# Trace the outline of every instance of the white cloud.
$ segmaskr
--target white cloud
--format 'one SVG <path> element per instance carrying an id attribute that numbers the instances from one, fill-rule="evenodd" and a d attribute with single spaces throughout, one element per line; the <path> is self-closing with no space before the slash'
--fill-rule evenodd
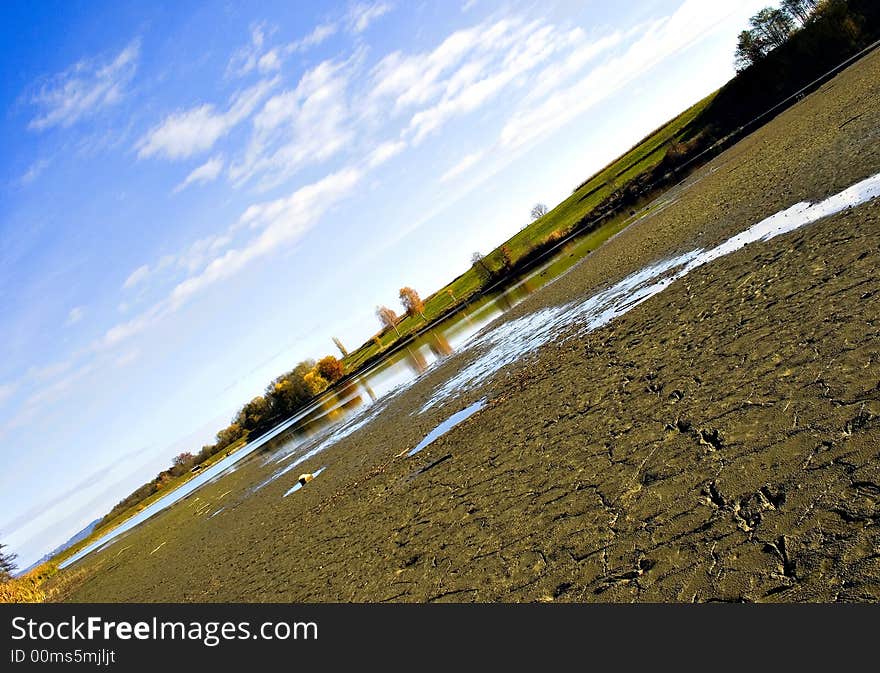
<path id="1" fill-rule="evenodd" d="M 556 27 L 540 21 L 526 22 L 516 17 L 507 17 L 497 20 L 484 22 L 452 34 L 432 51 L 408 55 L 398 52 L 387 55 L 371 71 L 372 86 L 370 107 L 385 111 L 384 99 L 393 98 L 395 113 L 413 107 L 419 108 L 411 117 L 407 133 L 415 144 L 453 118 L 476 110 L 491 100 L 510 85 L 523 85 L 527 74 L 556 53 L 570 48 L 569 35 L 561 39 Z"/>
<path id="2" fill-rule="evenodd" d="M 233 76 L 242 77 L 254 71 L 258 71 L 264 75 L 281 69 L 285 57 L 293 53 L 303 53 L 320 44 L 340 30 L 338 24 L 334 22 L 319 24 L 307 35 L 286 45 L 268 47 L 267 40 L 275 31 L 264 22 L 251 26 L 251 43 L 237 50 L 230 59 L 226 71 L 227 77 Z"/>
<path id="3" fill-rule="evenodd" d="M 258 23 L 251 26 L 251 43 L 241 48 L 234 53 L 227 66 L 227 76 L 241 76 L 245 75 L 259 67 L 259 63 L 263 54 L 263 49 L 267 34 L 272 32 L 265 23 Z"/>
<path id="4" fill-rule="evenodd" d="M 95 362 L 88 362 L 66 376 L 59 376 L 59 373 L 68 371 L 72 365 L 72 363 L 60 363 L 65 366 L 52 377 L 53 381 L 50 385 L 41 386 L 26 399 L 21 414 L 8 425 L 12 427 L 19 427 L 27 422 L 38 410 L 40 406 L 53 402 L 59 399 L 71 388 L 74 383 L 95 370 Z"/>
<path id="5" fill-rule="evenodd" d="M 174 190 L 175 194 L 192 184 L 204 184 L 215 180 L 221 172 L 224 166 L 224 159 L 219 156 L 211 158 L 203 164 L 199 166 L 192 171 L 187 176 Z"/>
<path id="6" fill-rule="evenodd" d="M 135 362 L 140 356 L 140 351 L 138 348 L 134 348 L 123 353 L 114 359 L 115 366 L 121 368 Z"/>
<path id="7" fill-rule="evenodd" d="M 133 319 L 110 328 L 94 346 L 96 350 L 111 348 L 134 336 L 187 303 L 192 297 L 218 282 L 236 274 L 256 260 L 282 247 L 291 247 L 332 208 L 350 193 L 363 177 L 363 170 L 355 168 L 346 168 L 296 190 L 286 197 L 252 205 L 242 215 L 236 225 L 256 232 L 252 238 L 241 246 L 214 257 L 200 272 L 192 275 L 176 285 L 167 297 Z M 204 238 L 209 248 L 223 236 Z M 196 246 L 201 247 L 206 245 L 197 241 Z"/>
<path id="8" fill-rule="evenodd" d="M 588 40 L 581 29 L 577 28 L 569 32 L 565 40 L 575 48 L 563 59 L 553 62 L 543 69 L 535 78 L 534 85 L 530 88 L 529 96 L 535 99 L 542 98 L 565 82 L 582 71 L 585 66 L 601 54 L 620 44 L 625 37 L 624 33 L 617 31 L 612 32 L 596 40 Z M 631 34 L 640 29 L 636 28 Z"/>
<path id="9" fill-rule="evenodd" d="M 641 28 L 641 35 L 620 55 L 605 61 L 572 84 L 564 85 L 543 93 L 542 97 L 532 97 L 511 118 L 501 131 L 501 145 L 510 148 L 519 146 L 552 132 L 620 90 L 634 79 L 644 74 L 659 63 L 711 34 L 720 22 L 736 10 L 722 3 L 708 3 L 697 0 L 686 0 L 672 15 Z"/>
<path id="10" fill-rule="evenodd" d="M 556 28 L 541 21 L 526 22 L 516 17 L 504 17 L 454 32 L 431 51 L 413 54 L 394 52 L 384 57 L 370 72 L 372 85 L 366 107 L 374 110 L 373 115 L 387 114 L 386 98 L 394 101 L 392 112 L 400 112 L 408 108 L 418 108 L 410 120 L 407 134 L 416 144 L 454 117 L 471 112 L 484 105 L 509 86 L 523 84 L 525 76 L 557 52 L 570 48 L 570 33 L 561 39 Z"/>
<path id="11" fill-rule="evenodd" d="M 367 163 L 370 168 L 376 167 L 384 163 L 406 149 L 407 143 L 403 141 L 398 140 L 396 141 L 386 141 L 377 146 L 369 155 L 367 159 Z"/>
<path id="12" fill-rule="evenodd" d="M 346 91 L 349 83 L 348 74 L 353 60 L 342 62 L 328 60 L 307 71 L 293 90 L 282 91 L 268 99 L 253 120 L 253 133 L 243 157 L 231 164 L 228 173 L 234 184 L 241 184 L 258 175 L 262 176 L 261 188 L 275 186 L 308 164 L 326 160 L 344 148 L 354 134 L 348 123 L 350 114 Z"/>
<path id="13" fill-rule="evenodd" d="M 274 49 L 261 56 L 257 63 L 258 70 L 264 74 L 281 68 L 281 60 L 277 49 Z"/>
<path id="14" fill-rule="evenodd" d="M 291 52 L 303 52 L 311 48 L 319 45 L 338 31 L 338 26 L 334 23 L 325 23 L 315 27 L 312 32 L 300 39 L 295 41 L 288 45 L 287 50 Z"/>
<path id="15" fill-rule="evenodd" d="M 521 39 L 516 41 L 504 55 L 503 59 L 493 67 L 480 67 L 480 62 L 468 64 L 457 72 L 447 83 L 446 90 L 441 100 L 434 106 L 417 112 L 411 119 L 409 128 L 416 143 L 439 128 L 453 117 L 471 112 L 485 104 L 522 74 L 536 67 L 558 48 L 553 26 L 543 26 L 536 23 L 524 26 L 515 32 Z M 487 70 L 485 76 L 475 79 Z"/>
<path id="16" fill-rule="evenodd" d="M 39 159 L 32 163 L 20 179 L 20 183 L 23 185 L 28 185 L 38 178 L 51 163 L 48 159 Z"/>
<path id="17" fill-rule="evenodd" d="M 371 71 L 372 87 L 372 98 L 379 99 L 387 97 L 394 98 L 397 108 L 426 102 L 442 92 L 441 77 L 460 62 L 465 55 L 481 43 L 481 35 L 488 26 L 479 25 L 468 29 L 457 31 L 449 36 L 436 48 L 430 52 L 407 55 L 399 51 L 386 55 Z M 508 26 L 508 21 L 502 21 L 495 24 L 496 32 L 498 27 Z"/>
<path id="18" fill-rule="evenodd" d="M 185 269 L 188 273 L 192 273 L 204 266 L 209 259 L 216 255 L 232 241 L 232 239 L 229 231 L 215 235 L 207 236 L 197 240 L 183 253 L 174 258 L 178 267 Z"/>
<path id="19" fill-rule="evenodd" d="M 150 268 L 148 264 L 144 264 L 133 271 L 126 279 L 123 285 L 123 289 L 129 289 L 137 285 L 146 279 L 150 273 Z"/>
<path id="20" fill-rule="evenodd" d="M 101 339 L 95 346 L 96 350 L 100 350 L 104 348 L 111 348 L 139 333 L 152 324 L 161 316 L 167 314 L 167 307 L 164 302 L 160 302 L 143 313 L 124 323 L 117 324 L 106 331 L 104 335 Z"/>
<path id="21" fill-rule="evenodd" d="M 440 182 L 443 183 L 450 181 L 463 173 L 477 163 L 484 154 L 484 151 L 478 151 L 467 155 L 445 172 L 440 178 Z"/>
<path id="22" fill-rule="evenodd" d="M 392 8 L 391 4 L 387 2 L 377 2 L 373 3 L 358 3 L 352 6 L 347 15 L 347 24 L 350 31 L 354 33 L 360 33 L 366 30 L 372 22 L 389 12 Z"/>
<path id="23" fill-rule="evenodd" d="M 68 317 L 66 323 L 69 326 L 75 324 L 81 320 L 85 316 L 85 311 L 84 307 L 78 306 L 72 308 L 69 312 Z"/>
<path id="24" fill-rule="evenodd" d="M 63 374 L 70 370 L 73 364 L 73 360 L 67 360 L 39 367 L 33 367 L 28 370 L 28 376 L 41 382 L 51 379 L 56 379 Z"/>
<path id="25" fill-rule="evenodd" d="M 136 146 L 139 157 L 161 156 L 170 159 L 182 159 L 211 149 L 216 142 L 238 124 L 247 118 L 277 83 L 277 80 L 264 80 L 232 97 L 226 112 L 218 112 L 212 104 L 205 104 L 183 111 L 170 114 L 139 141 Z"/>
<path id="26" fill-rule="evenodd" d="M 135 40 L 126 47 L 109 63 L 100 64 L 83 60 L 62 73 L 58 74 L 42 85 L 37 93 L 31 97 L 31 101 L 43 111 L 29 123 L 29 129 L 42 130 L 55 126 L 68 127 L 103 108 L 119 102 L 124 95 L 126 86 L 135 74 L 140 48 L 140 40 Z"/>

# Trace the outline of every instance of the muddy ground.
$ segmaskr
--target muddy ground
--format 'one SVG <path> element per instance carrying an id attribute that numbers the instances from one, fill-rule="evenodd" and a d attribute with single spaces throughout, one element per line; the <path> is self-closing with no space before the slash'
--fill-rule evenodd
<path id="1" fill-rule="evenodd" d="M 273 471 L 255 459 L 70 569 L 83 579 L 66 597 L 70 601 L 876 601 L 880 596 L 880 202 L 875 201 L 766 242 L 756 243 L 698 269 L 599 331 L 542 347 L 479 387 L 419 414 L 433 390 L 474 356 L 473 349 L 455 355 L 391 401 L 377 420 L 248 498 L 245 491 Z M 720 156 L 676 190 L 677 203 L 631 226 L 558 280 L 526 300 L 501 320 L 584 297 L 657 259 L 717 243 L 801 199 L 816 201 L 880 171 L 880 57 L 877 51 Z M 488 405 L 413 458 L 394 457 L 414 445 L 444 418 L 485 396 Z M 328 466 L 307 488 L 283 498 L 298 473 Z M 225 504 L 227 509 L 211 519 L 206 514 Z"/>

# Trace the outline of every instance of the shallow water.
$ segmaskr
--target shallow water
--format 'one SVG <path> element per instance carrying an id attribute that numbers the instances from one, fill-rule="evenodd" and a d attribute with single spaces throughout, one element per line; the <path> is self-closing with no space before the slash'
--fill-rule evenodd
<path id="1" fill-rule="evenodd" d="M 200 487 L 214 481 L 236 469 L 242 461 L 264 453 L 265 464 L 295 460 L 240 496 L 245 498 L 358 429 L 381 413 L 388 401 L 411 385 L 438 363 L 466 344 L 478 332 L 501 314 L 520 303 L 527 296 L 567 271 L 588 252 L 583 240 L 575 240 L 565 245 L 543 265 L 529 272 L 504 288 L 479 298 L 417 338 L 413 343 L 379 362 L 342 389 L 328 392 L 311 405 L 266 434 L 219 461 L 67 559 L 58 566 L 63 569 L 92 552 L 105 547 L 131 529 L 184 498 Z"/>
<path id="2" fill-rule="evenodd" d="M 487 402 L 485 398 L 453 414 L 436 427 L 417 445 L 407 453 L 407 457 L 411 457 L 425 448 L 437 439 L 448 432 L 453 428 L 483 408 Z"/>
<path id="3" fill-rule="evenodd" d="M 880 173 L 858 183 L 818 203 L 801 202 L 762 220 L 710 250 L 696 249 L 682 255 L 653 264 L 625 278 L 613 286 L 586 299 L 542 310 L 502 324 L 474 340 L 468 347 L 485 349 L 474 360 L 436 389 L 420 411 L 426 410 L 464 391 L 472 389 L 503 368 L 564 334 L 569 338 L 597 329 L 663 290 L 698 267 L 736 251 L 749 244 L 768 240 L 849 208 L 865 203 L 880 196 Z"/>
<path id="4" fill-rule="evenodd" d="M 239 495 L 244 498 L 356 431 L 381 414 L 388 402 L 453 352 L 478 347 L 482 350 L 470 363 L 437 388 L 421 412 L 478 385 L 504 367 L 557 338 L 570 338 L 598 328 L 658 293 L 694 269 L 753 242 L 766 240 L 880 196 L 880 173 L 818 203 L 799 203 L 763 220 L 710 250 L 699 249 L 645 267 L 609 288 L 586 299 L 538 311 L 483 332 L 493 320 L 524 300 L 529 294 L 561 277 L 589 252 L 583 239 L 566 244 L 544 264 L 504 289 L 482 297 L 416 339 L 410 346 L 388 357 L 342 389 L 328 392 L 306 409 L 234 453 L 227 456 L 64 561 L 59 567 L 63 569 L 95 550 L 102 549 L 128 531 L 198 489 L 235 469 L 242 460 L 264 453 L 266 465 L 294 459 L 258 485 Z M 647 216 L 669 206 L 669 196 L 658 199 L 638 217 Z"/>

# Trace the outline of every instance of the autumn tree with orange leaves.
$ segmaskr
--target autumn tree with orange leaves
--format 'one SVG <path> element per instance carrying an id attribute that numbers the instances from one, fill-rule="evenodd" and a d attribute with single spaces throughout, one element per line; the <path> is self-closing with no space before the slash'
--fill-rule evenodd
<path id="1" fill-rule="evenodd" d="M 344 367 L 342 362 L 332 355 L 329 355 L 319 360 L 316 364 L 316 370 L 320 376 L 329 382 L 332 383 L 342 378 L 344 374 Z"/>
<path id="2" fill-rule="evenodd" d="M 406 314 L 412 317 L 419 315 L 422 319 L 427 320 L 424 315 L 424 304 L 416 290 L 410 287 L 402 287 L 399 292 L 399 298 Z"/>

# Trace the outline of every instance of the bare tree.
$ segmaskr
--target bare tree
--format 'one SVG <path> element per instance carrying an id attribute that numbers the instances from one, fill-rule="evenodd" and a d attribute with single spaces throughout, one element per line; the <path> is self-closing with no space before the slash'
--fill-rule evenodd
<path id="1" fill-rule="evenodd" d="M 397 327 L 398 317 L 396 313 L 391 309 L 385 306 L 376 306 L 376 315 L 379 320 L 381 325 L 385 328 L 393 328 L 397 335 L 400 336 L 400 333 Z"/>
<path id="2" fill-rule="evenodd" d="M 549 211 L 548 207 L 542 203 L 538 203 L 532 207 L 530 213 L 532 220 L 536 220 L 546 215 Z"/>
<path id="3" fill-rule="evenodd" d="M 420 315 L 425 321 L 424 310 L 424 304 L 416 290 L 409 287 L 402 287 L 399 292 L 399 298 L 406 314 L 410 316 Z"/>

